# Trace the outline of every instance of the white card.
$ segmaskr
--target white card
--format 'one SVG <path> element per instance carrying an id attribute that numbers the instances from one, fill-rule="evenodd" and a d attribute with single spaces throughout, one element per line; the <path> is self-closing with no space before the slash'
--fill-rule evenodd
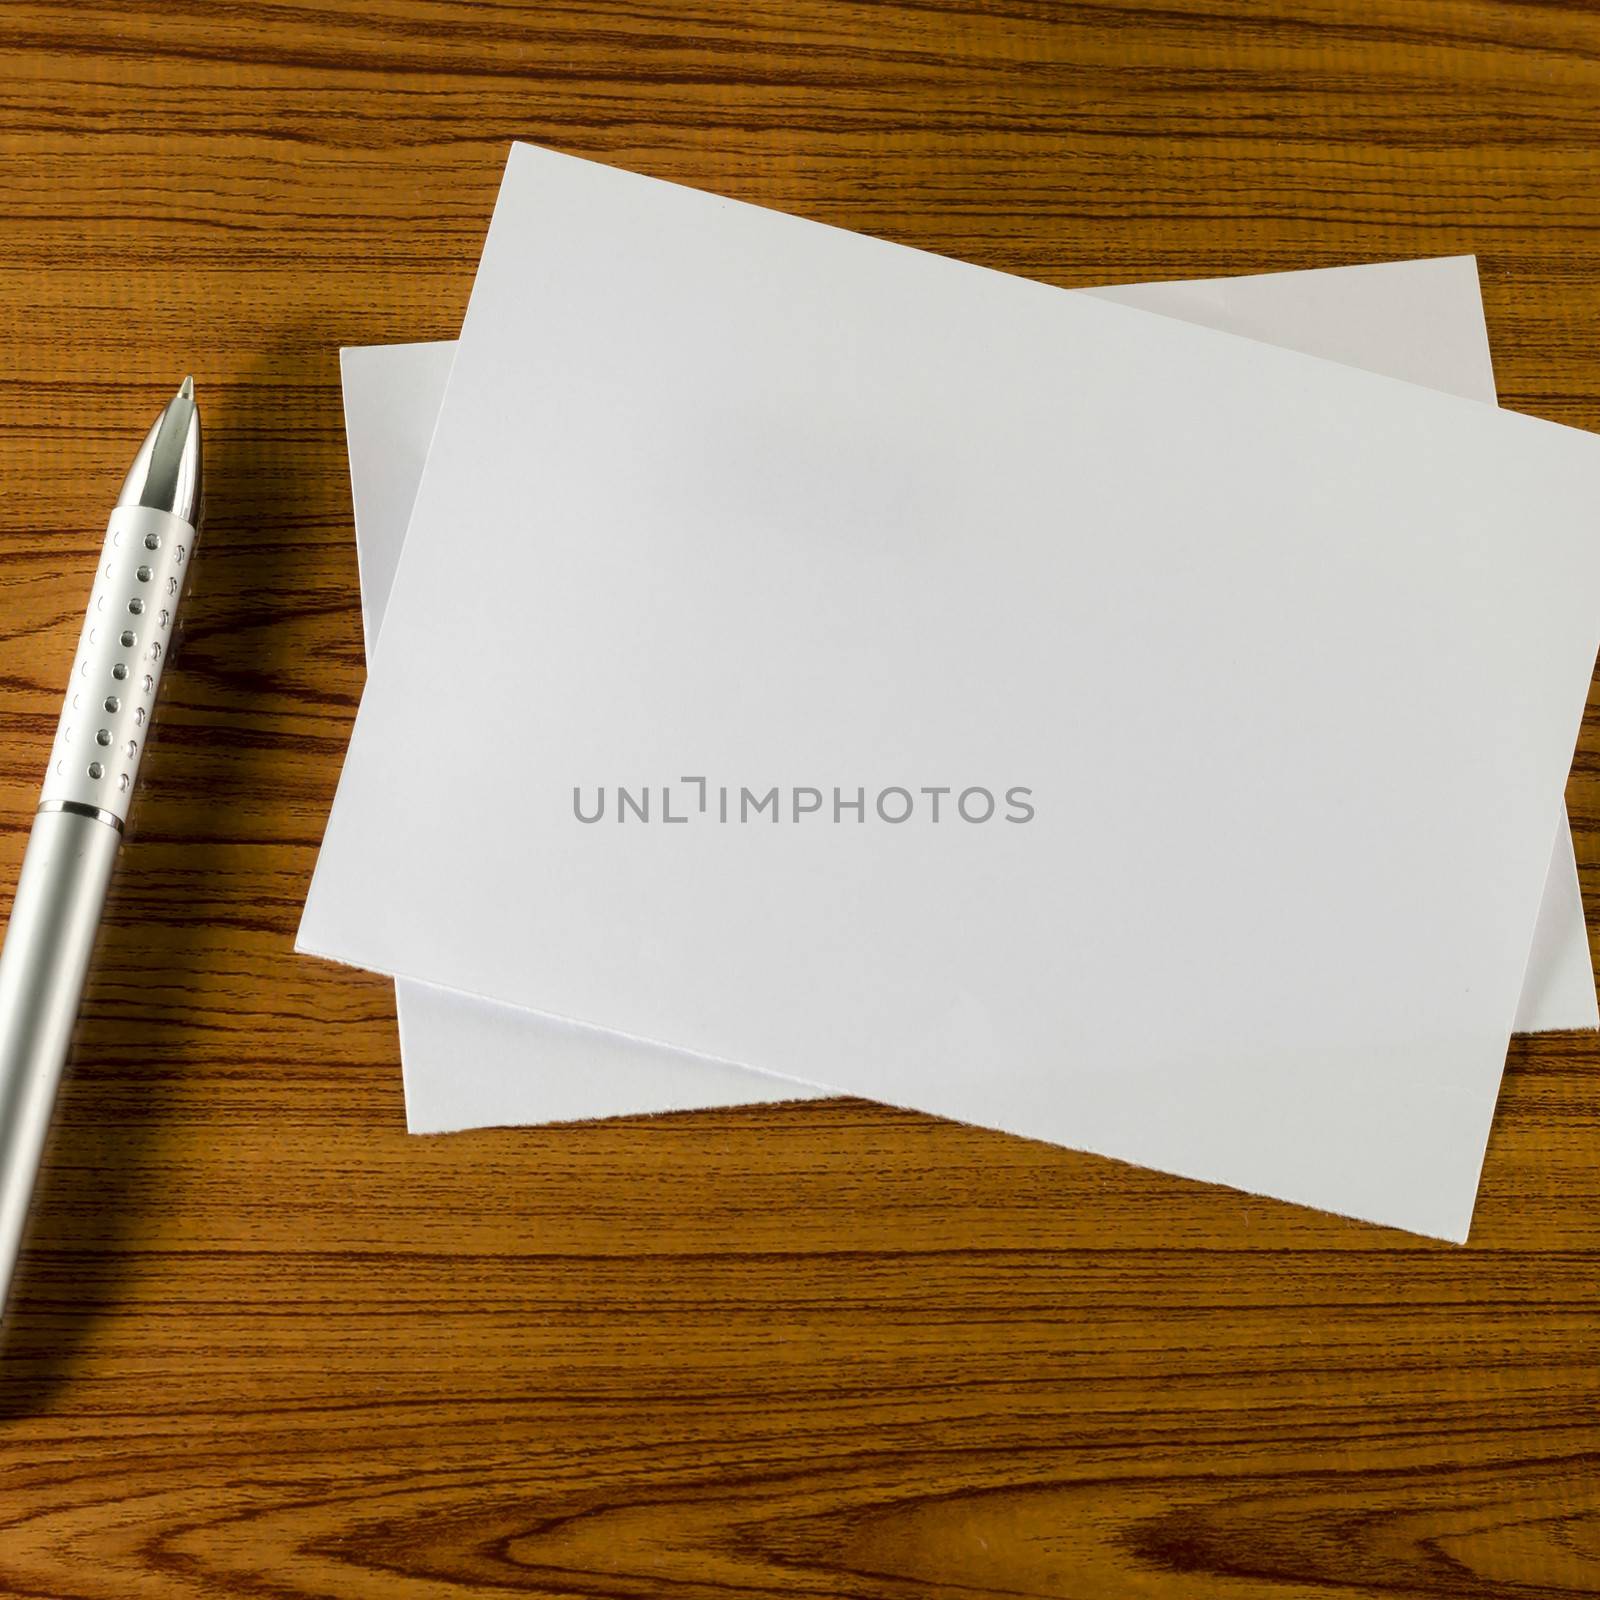
<path id="1" fill-rule="evenodd" d="M 304 948 L 840 1088 L 1451 1237 L 1463 1236 L 1596 639 L 1585 597 L 1598 557 L 1584 531 L 1600 458 L 1590 438 L 1316 360 L 522 147 L 501 196 L 301 936 Z M 785 822 L 654 824 L 587 826 L 574 815 L 573 790 L 679 786 L 683 772 L 779 792 Z M 880 795 L 1029 788 L 1027 823 L 932 821 L 926 800 L 912 823 L 789 820 L 816 791 Z"/>
<path id="2" fill-rule="evenodd" d="M 689 1109 L 826 1094 L 771 1077 L 403 979 L 396 985 L 408 1128 L 421 1133 Z M 1086 292 L 1493 403 L 1495 390 L 1475 263 L 1469 256 L 1298 271 L 1219 280 L 1133 285 Z M 454 342 L 351 348 L 341 354 L 364 620 L 370 648 L 377 634 L 447 380 Z M 1557 833 L 1514 1031 L 1594 1028 L 1600 1021 L 1570 830 L 1563 819 Z"/>

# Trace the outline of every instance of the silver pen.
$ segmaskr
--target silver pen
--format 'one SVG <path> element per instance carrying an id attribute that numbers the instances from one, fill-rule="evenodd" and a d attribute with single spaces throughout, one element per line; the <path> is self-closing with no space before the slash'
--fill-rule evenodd
<path id="1" fill-rule="evenodd" d="M 191 379 L 186 378 L 140 447 L 111 515 L 0 957 L 0 1312 L 4 1307 L 18 1258 L 41 1155 L 179 606 L 195 547 L 200 516 L 201 472 L 200 426 Z"/>

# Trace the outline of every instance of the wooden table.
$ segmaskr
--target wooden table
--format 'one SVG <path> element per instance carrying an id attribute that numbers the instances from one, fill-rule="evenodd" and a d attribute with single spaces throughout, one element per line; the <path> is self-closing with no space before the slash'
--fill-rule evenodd
<path id="1" fill-rule="evenodd" d="M 9 897 L 107 509 L 137 438 L 185 370 L 195 372 L 208 433 L 210 525 L 103 940 L 0 1361 L 0 1592 L 35 1597 L 852 1596 L 860 1599 L 1559 1596 L 1600 1591 L 1600 1051 L 1575 1035 L 1515 1042 L 1471 1246 L 1461 1250 L 854 1101 L 421 1140 L 405 1136 L 390 986 L 293 955 L 291 943 L 364 672 L 336 358 L 340 344 L 450 337 L 462 314 L 508 141 L 520 136 L 1061 284 L 1234 273 L 1475 250 L 1506 404 L 1600 428 L 1600 15 L 1579 5 L 1425 0 L 920 3 L 382 0 L 356 5 L 7 0 L 0 20 L 0 882 Z M 1570 793 L 1588 894 L 1600 895 L 1600 731 L 1590 722 Z"/>

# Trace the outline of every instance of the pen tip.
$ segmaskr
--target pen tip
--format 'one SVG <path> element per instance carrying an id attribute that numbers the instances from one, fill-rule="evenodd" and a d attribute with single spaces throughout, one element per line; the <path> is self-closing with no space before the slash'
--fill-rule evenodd
<path id="1" fill-rule="evenodd" d="M 190 400 L 194 399 L 194 386 L 192 376 L 186 376 L 180 386 L 178 393 L 178 398 Z"/>

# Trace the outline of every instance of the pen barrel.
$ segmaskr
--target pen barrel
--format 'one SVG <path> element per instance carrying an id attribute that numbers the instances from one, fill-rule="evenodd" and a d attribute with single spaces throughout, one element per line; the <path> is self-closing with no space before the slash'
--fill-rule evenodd
<path id="1" fill-rule="evenodd" d="M 4 1307 L 23 1238 L 33 1189 L 121 836 L 114 823 L 74 811 L 40 811 L 30 835 L 0 958 L 0 1310 Z"/>

